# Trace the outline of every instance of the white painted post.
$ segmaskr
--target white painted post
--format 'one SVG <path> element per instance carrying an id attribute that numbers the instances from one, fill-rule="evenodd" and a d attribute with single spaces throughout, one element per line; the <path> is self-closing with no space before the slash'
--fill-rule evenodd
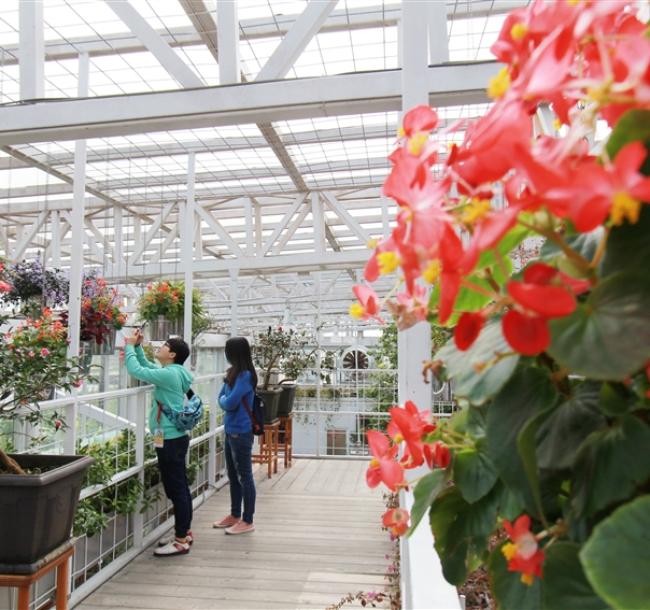
<path id="1" fill-rule="evenodd" d="M 237 336 L 238 332 L 238 292 L 239 288 L 238 281 L 239 270 L 235 268 L 231 268 L 229 271 L 230 281 L 230 291 L 231 313 L 231 324 L 230 333 L 231 337 Z"/>
<path id="2" fill-rule="evenodd" d="M 219 63 L 219 84 L 222 85 L 235 83 L 239 83 L 241 79 L 239 44 L 239 27 L 237 9 L 237 2 L 230 0 L 217 0 L 216 12 L 217 32 L 217 39 Z"/>
<path id="3" fill-rule="evenodd" d="M 446 2 L 443 1 L 439 2 L 426 2 L 427 7 L 429 30 L 429 62 L 433 65 L 444 63 L 449 61 L 449 55 L 447 25 L 447 15 Z"/>
<path id="4" fill-rule="evenodd" d="M 320 349 L 317 353 L 316 364 L 317 369 L 316 390 L 316 408 L 317 412 L 316 419 L 316 455 L 320 458 L 321 445 L 320 441 L 321 433 L 321 425 L 322 421 L 321 414 L 321 393 L 322 388 L 321 371 L 321 356 Z M 317 304 L 317 328 L 320 327 L 321 321 L 321 274 L 315 271 L 314 276 L 315 299 Z M 320 345 L 320 330 L 318 329 L 317 340 Z M 327 439 L 327 432 L 325 432 L 325 439 Z M 314 193 L 311 194 L 313 198 Z"/>
<path id="5" fill-rule="evenodd" d="M 44 98 L 44 65 L 45 61 L 43 15 L 43 1 L 37 1 L 23 1 L 18 3 L 19 13 L 19 60 L 20 100 Z"/>
<path id="6" fill-rule="evenodd" d="M 244 213 L 245 215 L 244 220 L 246 235 L 246 255 L 252 258 L 255 254 L 254 235 L 253 215 L 251 199 L 247 197 L 244 200 Z"/>
<path id="7" fill-rule="evenodd" d="M 313 224 L 314 250 L 316 254 L 321 255 L 325 253 L 324 213 L 322 201 L 320 199 L 318 192 L 311 192 L 311 200 Z"/>
<path id="8" fill-rule="evenodd" d="M 135 429 L 136 441 L 136 464 L 140 469 L 137 476 L 144 487 L 145 442 L 147 405 L 143 404 L 146 399 L 146 394 L 142 393 L 129 395 L 127 398 L 128 411 L 130 420 L 131 414 L 135 414 L 136 431 Z M 140 505 L 132 515 L 133 521 L 134 548 L 142 548 L 143 544 L 144 530 L 144 516 L 140 509 Z"/>
<path id="9" fill-rule="evenodd" d="M 60 213 L 57 209 L 51 212 L 51 263 L 53 267 L 58 268 L 61 264 L 61 234 Z"/>
<path id="10" fill-rule="evenodd" d="M 69 342 L 67 354 L 69 358 L 79 356 L 81 304 L 81 288 L 83 275 L 84 257 L 83 258 L 85 199 L 86 140 L 77 140 L 75 144 L 73 184 L 73 207 L 70 214 L 71 236 L 71 260 L 68 308 L 68 336 Z M 76 448 L 76 428 L 77 400 L 66 408 L 66 421 L 69 426 L 66 430 L 64 444 L 66 453 L 74 455 Z M 79 59 L 78 96 L 83 97 L 88 95 L 89 75 L 89 57 L 87 53 L 81 53 Z"/>
<path id="11" fill-rule="evenodd" d="M 189 153 L 188 158 L 187 195 L 182 217 L 181 234 L 181 262 L 184 272 L 185 299 L 184 304 L 184 337 L 189 346 L 192 342 L 192 306 L 193 284 L 193 251 L 195 231 L 194 227 L 195 217 L 195 153 Z M 191 359 L 187 358 L 185 366 L 191 368 Z"/>

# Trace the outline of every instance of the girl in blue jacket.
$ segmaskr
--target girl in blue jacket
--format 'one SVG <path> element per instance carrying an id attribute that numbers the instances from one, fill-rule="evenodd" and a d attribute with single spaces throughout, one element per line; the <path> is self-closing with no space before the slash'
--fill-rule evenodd
<path id="1" fill-rule="evenodd" d="M 253 518 L 255 507 L 256 492 L 252 469 L 252 449 L 254 437 L 251 415 L 254 399 L 254 391 L 257 386 L 257 376 L 252 359 L 250 345 L 245 337 L 229 338 L 225 345 L 225 355 L 230 367 L 227 371 L 218 401 L 220 406 L 224 411 L 225 443 L 225 454 L 227 470 L 230 485 L 231 513 L 221 520 L 213 523 L 213 527 L 225 529 L 226 534 L 242 534 L 254 531 Z"/>

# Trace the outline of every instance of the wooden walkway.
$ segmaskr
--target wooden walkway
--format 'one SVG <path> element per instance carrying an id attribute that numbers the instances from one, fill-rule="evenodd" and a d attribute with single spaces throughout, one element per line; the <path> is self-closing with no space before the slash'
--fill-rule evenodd
<path id="1" fill-rule="evenodd" d="M 230 536 L 211 528 L 211 522 L 229 513 L 229 496 L 227 486 L 215 494 L 195 512 L 193 526 L 195 542 L 189 555 L 173 558 L 153 558 L 150 548 L 77 606 L 77 610 L 192 610 L 247 609 L 253 610 L 282 609 L 323 609 L 338 602 L 347 593 L 361 591 L 383 591 L 390 547 L 387 533 L 380 531 L 380 517 L 384 509 L 380 490 L 369 490 L 365 484 L 366 461 L 318 460 L 294 460 L 294 466 L 268 480 L 261 471 L 257 472 L 257 498 L 254 533 L 240 536 Z"/>

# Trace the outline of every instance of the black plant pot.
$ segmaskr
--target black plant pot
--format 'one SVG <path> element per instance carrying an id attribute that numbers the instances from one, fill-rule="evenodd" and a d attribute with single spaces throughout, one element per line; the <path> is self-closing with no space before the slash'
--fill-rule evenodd
<path id="1" fill-rule="evenodd" d="M 72 525 L 85 472 L 94 460 L 87 456 L 41 455 L 18 454 L 10 456 L 24 469 L 40 468 L 48 471 L 41 474 L 28 475 L 6 474 L 0 475 L 0 568 L 0 573 L 31 573 L 37 561 L 70 538 Z"/>
<path id="2" fill-rule="evenodd" d="M 278 408 L 280 397 L 282 392 L 281 388 L 270 388 L 266 389 L 257 388 L 257 394 L 261 397 L 265 404 L 265 419 L 264 423 L 267 424 L 271 423 L 278 418 Z"/>
<path id="3" fill-rule="evenodd" d="M 296 391 L 297 385 L 295 384 L 281 384 L 282 392 L 279 399 L 278 414 L 279 417 L 286 417 L 292 412 Z"/>

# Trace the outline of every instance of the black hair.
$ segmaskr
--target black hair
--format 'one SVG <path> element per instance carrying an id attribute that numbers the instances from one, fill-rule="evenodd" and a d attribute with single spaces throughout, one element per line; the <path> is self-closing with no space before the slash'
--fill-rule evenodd
<path id="1" fill-rule="evenodd" d="M 225 355 L 227 360 L 231 367 L 227 370 L 225 380 L 228 385 L 232 387 L 240 373 L 244 371 L 250 371 L 252 379 L 253 388 L 257 387 L 258 380 L 252 358 L 250 345 L 245 337 L 232 337 L 226 341 L 225 348 Z"/>
<path id="2" fill-rule="evenodd" d="M 183 365 L 185 361 L 186 361 L 190 354 L 190 350 L 188 345 L 182 338 L 178 337 L 170 337 L 166 342 L 168 346 L 169 351 L 175 354 L 174 361 L 175 364 Z"/>

